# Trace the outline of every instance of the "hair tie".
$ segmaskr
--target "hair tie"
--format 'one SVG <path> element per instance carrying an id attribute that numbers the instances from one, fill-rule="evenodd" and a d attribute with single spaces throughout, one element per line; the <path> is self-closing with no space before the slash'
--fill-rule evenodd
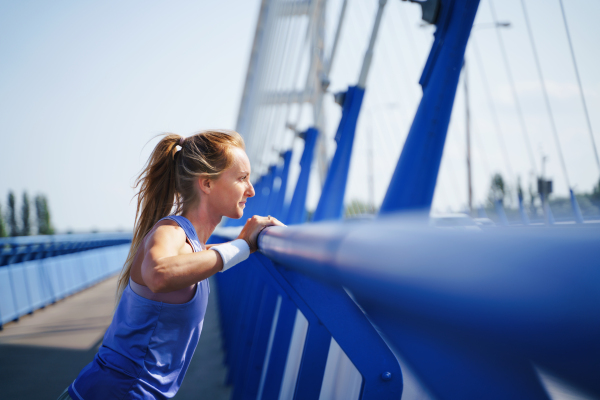
<path id="1" fill-rule="evenodd" d="M 185 137 L 181 137 L 179 141 L 179 146 L 183 147 L 184 143 L 186 139 Z"/>

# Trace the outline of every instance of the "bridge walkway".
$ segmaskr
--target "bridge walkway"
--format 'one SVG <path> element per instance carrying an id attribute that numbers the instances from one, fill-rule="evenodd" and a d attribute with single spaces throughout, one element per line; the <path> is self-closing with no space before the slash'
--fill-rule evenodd
<path id="1" fill-rule="evenodd" d="M 0 334 L 0 395 L 3 399 L 28 400 L 54 400 L 72 381 L 83 367 L 92 360 L 101 343 L 104 333 L 111 321 L 114 305 L 114 296 L 117 280 L 116 275 L 90 288 L 23 317 L 19 321 L 6 324 Z M 217 299 L 217 285 L 212 281 L 211 292 L 201 337 L 182 386 L 175 399 L 180 400 L 229 399 L 231 389 L 223 384 L 227 370 L 223 363 L 223 357 Z"/>

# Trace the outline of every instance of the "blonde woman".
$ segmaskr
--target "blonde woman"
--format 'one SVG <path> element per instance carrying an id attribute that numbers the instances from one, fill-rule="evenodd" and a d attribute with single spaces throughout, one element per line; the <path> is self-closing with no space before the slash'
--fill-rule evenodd
<path id="1" fill-rule="evenodd" d="M 104 337 L 103 343 L 93 361 L 84 368 L 59 399 L 87 400 L 102 399 L 161 399 L 174 397 L 181 384 L 200 336 L 209 293 L 208 277 L 225 270 L 248 257 L 251 252 L 256 251 L 258 232 L 268 225 L 284 225 L 274 218 L 255 216 L 248 219 L 237 240 L 223 244 L 206 246 L 206 242 L 223 217 L 241 219 L 247 199 L 255 195 L 250 179 L 250 165 L 241 135 L 231 131 L 205 131 L 187 138 L 176 135 L 166 135 L 157 145 L 136 184 L 139 189 L 135 228 L 131 249 L 119 279 L 117 298 L 118 302 L 112 322 Z"/>

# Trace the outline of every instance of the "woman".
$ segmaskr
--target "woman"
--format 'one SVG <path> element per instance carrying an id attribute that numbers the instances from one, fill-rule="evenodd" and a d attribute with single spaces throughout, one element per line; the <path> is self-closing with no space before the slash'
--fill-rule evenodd
<path id="1" fill-rule="evenodd" d="M 119 280 L 117 295 L 118 302 L 112 322 L 93 361 L 85 367 L 59 399 L 89 400 L 96 399 L 160 399 L 173 397 L 180 386 L 199 339 L 209 292 L 208 277 L 225 270 L 248 257 L 250 253 L 257 250 L 257 234 L 268 225 L 284 225 L 274 218 L 254 216 L 248 219 L 237 240 L 224 244 L 206 245 L 208 239 L 223 217 L 241 218 L 247 199 L 256 193 L 250 181 L 250 165 L 241 136 L 233 131 L 205 131 L 188 138 L 168 134 L 157 145 L 136 183 L 140 187 L 132 246 Z"/>

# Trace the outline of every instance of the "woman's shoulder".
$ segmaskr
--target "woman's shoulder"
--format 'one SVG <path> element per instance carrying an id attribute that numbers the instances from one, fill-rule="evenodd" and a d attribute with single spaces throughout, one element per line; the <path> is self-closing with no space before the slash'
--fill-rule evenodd
<path id="1" fill-rule="evenodd" d="M 181 242 L 182 244 L 186 242 L 187 238 L 186 234 L 183 228 L 175 221 L 171 219 L 162 219 L 156 223 L 146 236 L 145 241 L 146 243 L 151 242 Z"/>

